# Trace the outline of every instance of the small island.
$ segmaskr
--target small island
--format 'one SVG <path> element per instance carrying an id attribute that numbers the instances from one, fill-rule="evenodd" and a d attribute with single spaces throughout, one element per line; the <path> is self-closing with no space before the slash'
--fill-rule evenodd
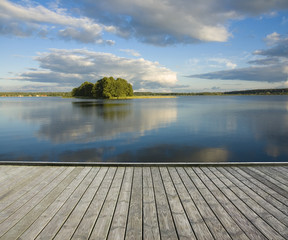
<path id="1" fill-rule="evenodd" d="M 131 84 L 126 81 L 126 80 L 121 78 L 117 78 L 116 80 L 112 77 L 105 77 L 99 80 L 94 84 L 90 82 L 86 82 L 82 83 L 79 87 L 73 89 L 71 93 L 73 97 L 77 97 L 98 98 L 105 99 L 122 98 L 129 97 L 133 96 L 133 89 Z"/>
<path id="2" fill-rule="evenodd" d="M 116 80 L 112 77 L 104 77 L 96 82 L 95 84 L 87 81 L 83 83 L 78 87 L 73 89 L 71 93 L 71 97 L 89 98 L 104 99 L 120 99 L 143 98 L 172 98 L 176 96 L 165 96 L 161 94 L 152 95 L 148 96 L 144 95 L 140 95 L 135 96 L 132 85 L 126 80 L 121 78 L 117 78 Z"/>

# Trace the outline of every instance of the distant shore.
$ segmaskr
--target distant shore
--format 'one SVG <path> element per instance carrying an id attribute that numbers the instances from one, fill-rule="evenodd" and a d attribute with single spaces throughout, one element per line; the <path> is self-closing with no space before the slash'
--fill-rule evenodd
<path id="1" fill-rule="evenodd" d="M 150 98 L 171 98 L 179 96 L 216 96 L 239 95 L 288 95 L 288 88 L 284 88 L 280 89 L 267 89 L 245 90 L 241 91 L 219 92 L 210 92 L 188 93 L 172 93 L 174 92 L 169 93 L 165 93 L 143 92 L 134 92 L 134 96 L 129 97 L 125 97 L 113 98 L 111 99 L 127 99 Z M 72 97 L 71 92 L 0 92 L 0 97 Z"/>

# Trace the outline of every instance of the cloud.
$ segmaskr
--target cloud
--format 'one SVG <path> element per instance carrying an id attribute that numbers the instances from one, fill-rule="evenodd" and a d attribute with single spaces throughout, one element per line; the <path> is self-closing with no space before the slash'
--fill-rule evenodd
<path id="1" fill-rule="evenodd" d="M 134 91 L 141 88 L 152 89 L 160 87 L 174 86 L 177 82 L 177 78 L 176 73 L 167 68 L 162 66 L 157 62 L 152 62 L 142 58 L 136 59 L 132 59 L 121 57 L 108 53 L 90 51 L 83 49 L 66 50 L 62 49 L 51 49 L 50 52 L 41 53 L 34 59 L 39 62 L 40 68 L 35 70 L 29 71 L 19 74 L 16 80 L 23 80 L 33 82 L 56 82 L 63 86 L 76 86 L 80 84 L 84 81 L 88 81 L 95 82 L 104 76 L 111 76 L 124 78 L 133 84 Z"/>
<path id="2" fill-rule="evenodd" d="M 257 16 L 263 14 L 277 15 L 277 10 L 284 10 L 288 8 L 288 2 L 285 0 L 268 0 L 264 2 L 261 0 L 253 0 L 231 1 L 228 5 L 226 0 L 181 0 L 177 1 L 171 0 L 146 1 L 134 0 L 107 0 L 103 1 L 85 0 L 77 0 L 73 1 L 73 5 L 74 9 L 65 9 L 59 7 L 59 1 L 47 2 L 48 7 L 26 1 L 21 4 L 14 3 L 7 0 L 0 0 L 0 34 L 9 34 L 24 37 L 36 35 L 45 38 L 51 37 L 55 38 L 56 36 L 65 40 L 73 40 L 85 43 L 101 43 L 113 44 L 113 40 L 103 40 L 103 32 L 112 33 L 124 38 L 135 38 L 140 41 L 151 44 L 158 45 L 165 45 L 181 43 L 216 42 L 226 42 L 232 35 L 229 29 L 229 23 L 234 20 L 238 20 L 251 16 Z M 71 5 L 71 1 L 62 0 L 63 4 Z M 81 16 L 74 16 L 76 12 Z"/>
<path id="3" fill-rule="evenodd" d="M 58 36 L 59 37 L 66 40 L 73 40 L 84 43 L 104 43 L 111 44 L 111 41 L 102 39 L 102 31 L 113 32 L 115 29 L 111 26 L 106 26 L 102 24 L 99 24 L 92 20 L 86 17 L 74 17 L 68 14 L 66 9 L 62 9 L 56 8 L 56 10 L 51 10 L 41 5 L 30 6 L 26 6 L 10 2 L 6 0 L 2 0 L 0 3 L 0 34 L 9 35 L 15 35 L 21 37 L 25 37 L 35 35 L 45 38 Z"/>
<path id="4" fill-rule="evenodd" d="M 131 55 L 137 57 L 141 56 L 141 54 L 135 50 L 131 49 L 120 49 L 120 51 L 127 53 L 129 55 Z"/>
<path id="5" fill-rule="evenodd" d="M 248 61 L 249 64 L 256 65 L 267 65 L 276 64 L 280 63 L 280 60 L 277 58 L 272 57 L 270 58 L 265 58 L 259 59 Z"/>
<path id="6" fill-rule="evenodd" d="M 271 48 L 262 50 L 257 50 L 253 53 L 256 55 L 260 55 L 268 57 L 281 57 L 288 58 L 288 38 L 277 36 L 277 38 L 275 38 L 272 40 L 268 38 L 270 42 L 269 41 L 270 45 L 273 41 L 273 45 Z M 269 34 L 268 37 L 270 36 Z"/>
<path id="7" fill-rule="evenodd" d="M 187 77 L 194 78 L 210 79 L 225 80 L 236 80 L 253 81 L 274 82 L 279 82 L 286 81 L 287 77 L 287 73 L 285 73 L 284 68 L 281 66 L 268 65 L 270 66 L 261 67 L 257 67 L 251 66 L 253 67 L 242 68 L 230 70 L 220 71 L 208 73 L 191 75 Z"/>
<path id="8" fill-rule="evenodd" d="M 256 56 L 261 56 L 263 57 L 248 61 L 248 65 L 249 64 L 253 65 L 248 67 L 229 70 L 219 71 L 201 74 L 197 74 L 186 76 L 192 78 L 210 79 L 233 80 L 257 81 L 270 82 L 283 82 L 287 81 L 288 75 L 288 39 L 275 32 L 266 36 L 265 40 L 270 48 L 267 49 L 257 50 L 252 53 Z"/>
<path id="9" fill-rule="evenodd" d="M 288 2 L 285 0 L 268 0 L 264 2 L 261 0 L 255 0 L 229 1 L 228 5 L 226 0 L 181 0 L 177 1 L 173 0 L 144 1 L 136 0 L 107 0 L 103 1 L 85 0 L 75 0 L 81 5 L 86 15 L 102 23 L 115 26 L 117 35 L 128 38 L 133 37 L 143 42 L 158 45 L 166 45 L 180 43 L 210 42 L 211 41 L 222 42 L 227 41 L 231 34 L 229 31 L 229 22 L 232 20 L 274 12 L 278 10 L 283 10 L 288 8 Z"/>
<path id="10" fill-rule="evenodd" d="M 223 65 L 228 68 L 232 68 L 233 69 L 237 67 L 237 64 L 234 63 L 228 59 L 222 58 L 210 58 L 209 61 L 214 62 L 220 65 L 220 66 L 224 66 Z"/>

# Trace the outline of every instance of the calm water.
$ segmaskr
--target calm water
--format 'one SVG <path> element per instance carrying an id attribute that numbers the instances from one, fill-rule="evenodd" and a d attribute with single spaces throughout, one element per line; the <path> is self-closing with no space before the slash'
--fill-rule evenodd
<path id="1" fill-rule="evenodd" d="M 111 101 L 69 99 L 55 98 L 0 98 L 0 161 L 27 161 L 100 162 L 104 161 L 117 162 L 237 162 L 251 161 L 255 162 L 280 161 L 288 161 L 288 96 L 196 96 L 194 97 L 182 97 L 167 99 L 143 99 Z"/>

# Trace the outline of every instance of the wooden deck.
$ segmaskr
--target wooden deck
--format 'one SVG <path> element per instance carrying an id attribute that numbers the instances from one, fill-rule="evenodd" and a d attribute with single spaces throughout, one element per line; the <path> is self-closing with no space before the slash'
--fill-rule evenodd
<path id="1" fill-rule="evenodd" d="M 288 239 L 288 165 L 272 166 L 240 166 L 236 165 L 218 166 L 152 166 L 26 166 L 0 165 L 0 238 L 5 240 L 20 239 L 26 240 L 33 239 L 134 239 L 207 239 L 217 239 L 221 240 L 232 239 L 274 239 Z"/>

